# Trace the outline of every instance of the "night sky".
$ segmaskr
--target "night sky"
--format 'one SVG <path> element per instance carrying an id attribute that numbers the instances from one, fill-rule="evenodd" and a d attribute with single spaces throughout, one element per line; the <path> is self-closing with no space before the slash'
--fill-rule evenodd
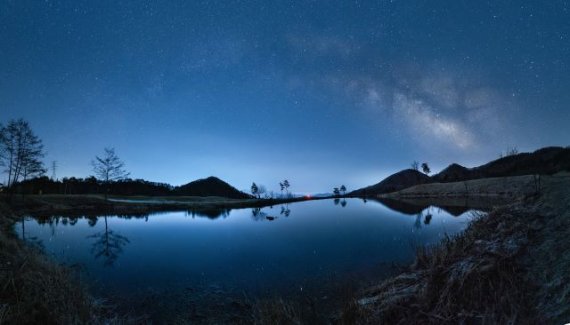
<path id="1" fill-rule="evenodd" d="M 46 166 L 58 160 L 57 178 L 68 176 L 86 177 L 93 174 L 89 162 L 106 147 L 114 147 L 133 177 L 177 185 L 214 174 L 240 189 L 248 189 L 253 180 L 277 192 L 279 179 L 290 179 L 292 192 L 330 192 L 332 187 L 346 184 L 349 190 L 375 183 L 391 173 L 409 167 L 411 160 L 427 161 L 435 172 L 454 161 L 470 167 L 496 158 L 510 146 L 526 152 L 548 145 L 570 145 L 570 3 L 566 1 L 232 1 L 81 1 L 52 1 L 0 0 L 0 122 L 5 123 L 12 118 L 25 118 L 43 140 L 47 151 Z"/>

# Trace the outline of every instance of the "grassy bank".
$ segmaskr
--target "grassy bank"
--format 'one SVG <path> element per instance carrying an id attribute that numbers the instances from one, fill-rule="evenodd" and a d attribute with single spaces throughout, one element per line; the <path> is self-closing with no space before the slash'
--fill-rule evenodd
<path id="1" fill-rule="evenodd" d="M 396 192 L 382 195 L 380 197 L 395 198 L 454 198 L 477 197 L 519 197 L 533 194 L 540 190 L 543 185 L 540 181 L 543 178 L 547 178 L 550 176 L 543 176 L 528 175 L 524 176 L 489 178 L 447 183 L 433 183 L 418 185 Z"/>
<path id="2" fill-rule="evenodd" d="M 41 215 L 52 215 L 56 214 L 79 215 L 124 214 L 136 214 L 169 211 L 221 209 L 255 208 L 324 198 L 307 198 L 303 197 L 279 199 L 230 199 L 218 197 L 146 197 L 142 196 L 126 197 L 110 197 L 106 201 L 102 195 L 28 195 L 24 197 L 19 195 L 14 195 L 10 200 L 10 207 L 16 214 Z M 7 197 L 0 196 L 0 200 L 7 201 Z"/>
<path id="3" fill-rule="evenodd" d="M 562 323 L 570 318 L 570 253 L 566 250 L 570 245 L 570 183 L 569 174 L 543 178 L 540 194 L 532 192 L 512 200 L 512 204 L 498 208 L 487 215 L 480 216 L 459 236 L 447 239 L 438 245 L 419 249 L 415 263 L 398 275 L 359 292 L 339 296 L 336 304 L 345 306 L 341 311 L 324 315 L 316 312 L 314 301 L 306 300 L 285 301 L 279 297 L 268 301 L 248 302 L 240 313 L 243 317 L 231 321 L 249 323 L 344 323 L 348 324 L 411 323 Z M 59 214 L 141 213 L 187 209 L 255 207 L 304 200 L 230 200 L 219 198 L 174 197 L 163 203 L 158 197 L 154 203 L 132 202 L 149 200 L 145 197 L 123 198 L 109 202 L 98 196 L 45 196 L 14 197 L 10 207 L 0 201 L 0 323 L 96 323 L 113 317 L 89 296 L 71 269 L 59 266 L 35 249 L 27 246 L 14 235 L 13 226 L 21 214 Z"/>
<path id="4" fill-rule="evenodd" d="M 13 231 L 13 225 L 17 218 L 5 202 L 0 201 L 0 324 L 32 324 L 36 323 L 49 324 L 64 324 L 97 322 L 98 317 L 95 312 L 96 308 L 94 301 L 76 279 L 71 269 L 60 266 L 53 262 L 39 251 L 27 245 L 16 237 Z"/>
<path id="5" fill-rule="evenodd" d="M 570 177 L 546 177 L 541 195 L 529 196 L 510 205 L 497 209 L 473 222 L 463 234 L 446 240 L 437 246 L 421 249 L 418 253 L 415 263 L 405 272 L 361 293 L 359 298 L 343 312 L 341 319 L 350 323 L 492 323 L 562 323 L 570 320 L 570 276 L 567 272 L 570 268 L 570 254 L 565 248 L 569 247 L 570 241 L 566 233 L 570 226 Z"/>

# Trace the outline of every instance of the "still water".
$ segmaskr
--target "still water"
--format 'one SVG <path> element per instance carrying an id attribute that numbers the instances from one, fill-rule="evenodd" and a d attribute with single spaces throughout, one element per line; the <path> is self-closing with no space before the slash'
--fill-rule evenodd
<path id="1" fill-rule="evenodd" d="M 407 264 L 412 263 L 415 249 L 420 245 L 433 244 L 464 229 L 473 215 L 468 209 L 447 210 L 433 206 L 425 207 L 402 206 L 358 199 L 309 201 L 263 208 L 213 211 L 184 211 L 132 216 L 68 217 L 28 218 L 15 229 L 27 241 L 41 246 L 57 260 L 80 269 L 81 280 L 86 283 L 97 293 L 118 300 L 142 300 L 146 297 L 163 293 L 212 291 L 237 293 L 251 297 L 270 295 L 284 296 L 300 292 L 309 292 L 325 297 L 330 286 L 350 279 L 371 280 L 381 278 L 391 264 Z"/>

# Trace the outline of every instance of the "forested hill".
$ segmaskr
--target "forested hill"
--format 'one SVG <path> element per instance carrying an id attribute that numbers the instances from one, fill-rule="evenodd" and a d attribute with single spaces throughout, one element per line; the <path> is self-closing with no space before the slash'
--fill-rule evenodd
<path id="1" fill-rule="evenodd" d="M 15 193 L 38 194 L 104 194 L 106 190 L 111 195 L 132 195 L 155 196 L 169 196 L 173 195 L 194 196 L 217 196 L 229 198 L 242 199 L 252 198 L 251 196 L 238 190 L 227 183 L 215 177 L 209 177 L 204 179 L 200 179 L 178 187 L 163 183 L 152 182 L 140 179 L 127 179 L 109 182 L 108 186 L 94 177 L 84 178 L 65 178 L 55 181 L 45 176 L 21 182 L 15 186 Z"/>
<path id="2" fill-rule="evenodd" d="M 240 191 L 227 183 L 216 177 L 211 176 L 207 178 L 197 180 L 175 188 L 173 192 L 177 195 L 192 196 L 217 196 L 238 199 L 248 199 L 253 197 Z"/>

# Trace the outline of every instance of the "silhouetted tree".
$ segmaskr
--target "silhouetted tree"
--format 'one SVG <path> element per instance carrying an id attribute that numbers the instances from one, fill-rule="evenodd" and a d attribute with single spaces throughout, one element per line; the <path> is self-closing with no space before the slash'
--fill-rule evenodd
<path id="1" fill-rule="evenodd" d="M 258 197 L 258 193 L 259 189 L 255 182 L 253 182 L 251 186 L 251 191 L 252 195 L 255 195 L 253 196 Z"/>
<path id="2" fill-rule="evenodd" d="M 17 120 L 12 120 L 5 126 L 0 127 L 0 166 L 5 167 L 5 171 L 8 175 L 7 188 L 10 190 L 21 178 L 25 180 L 30 177 L 38 176 L 42 175 L 46 171 L 41 160 L 44 156 L 42 140 L 34 134 L 28 123 L 22 119 Z"/>
<path id="3" fill-rule="evenodd" d="M 411 164 L 411 168 L 414 170 L 418 171 L 419 169 L 419 162 L 414 160 Z"/>
<path id="4" fill-rule="evenodd" d="M 422 163 L 421 167 L 423 171 L 426 175 L 429 175 L 431 171 L 428 164 L 425 162 L 423 163 Z"/>
<path id="5" fill-rule="evenodd" d="M 119 158 L 116 154 L 114 148 L 105 148 L 104 150 L 105 152 L 103 157 L 101 158 L 97 156 L 95 158 L 91 163 L 95 174 L 98 178 L 104 182 L 105 188 L 105 200 L 108 197 L 109 185 L 111 181 L 119 180 L 127 178 L 130 174 L 124 170 L 124 164 Z"/>
<path id="6" fill-rule="evenodd" d="M 510 156 L 517 155 L 519 152 L 518 148 L 515 146 L 506 149 L 505 154 L 501 153 L 500 156 L 500 158 L 502 158 Z"/>
<path id="7" fill-rule="evenodd" d="M 344 196 L 346 194 L 346 190 L 347 190 L 345 186 L 343 185 L 341 185 L 340 189 L 340 193 L 341 191 Z"/>
<path id="8" fill-rule="evenodd" d="M 283 195 L 284 186 L 283 182 L 281 182 L 279 183 L 281 192 L 281 198 Z"/>
<path id="9" fill-rule="evenodd" d="M 340 196 L 340 192 L 339 188 L 335 187 L 333 190 L 333 194 L 336 196 Z"/>
<path id="10" fill-rule="evenodd" d="M 288 188 L 289 190 L 290 185 L 289 181 L 285 179 L 283 182 L 283 186 L 286 191 L 286 193 L 288 197 L 290 196 L 289 192 Z"/>

